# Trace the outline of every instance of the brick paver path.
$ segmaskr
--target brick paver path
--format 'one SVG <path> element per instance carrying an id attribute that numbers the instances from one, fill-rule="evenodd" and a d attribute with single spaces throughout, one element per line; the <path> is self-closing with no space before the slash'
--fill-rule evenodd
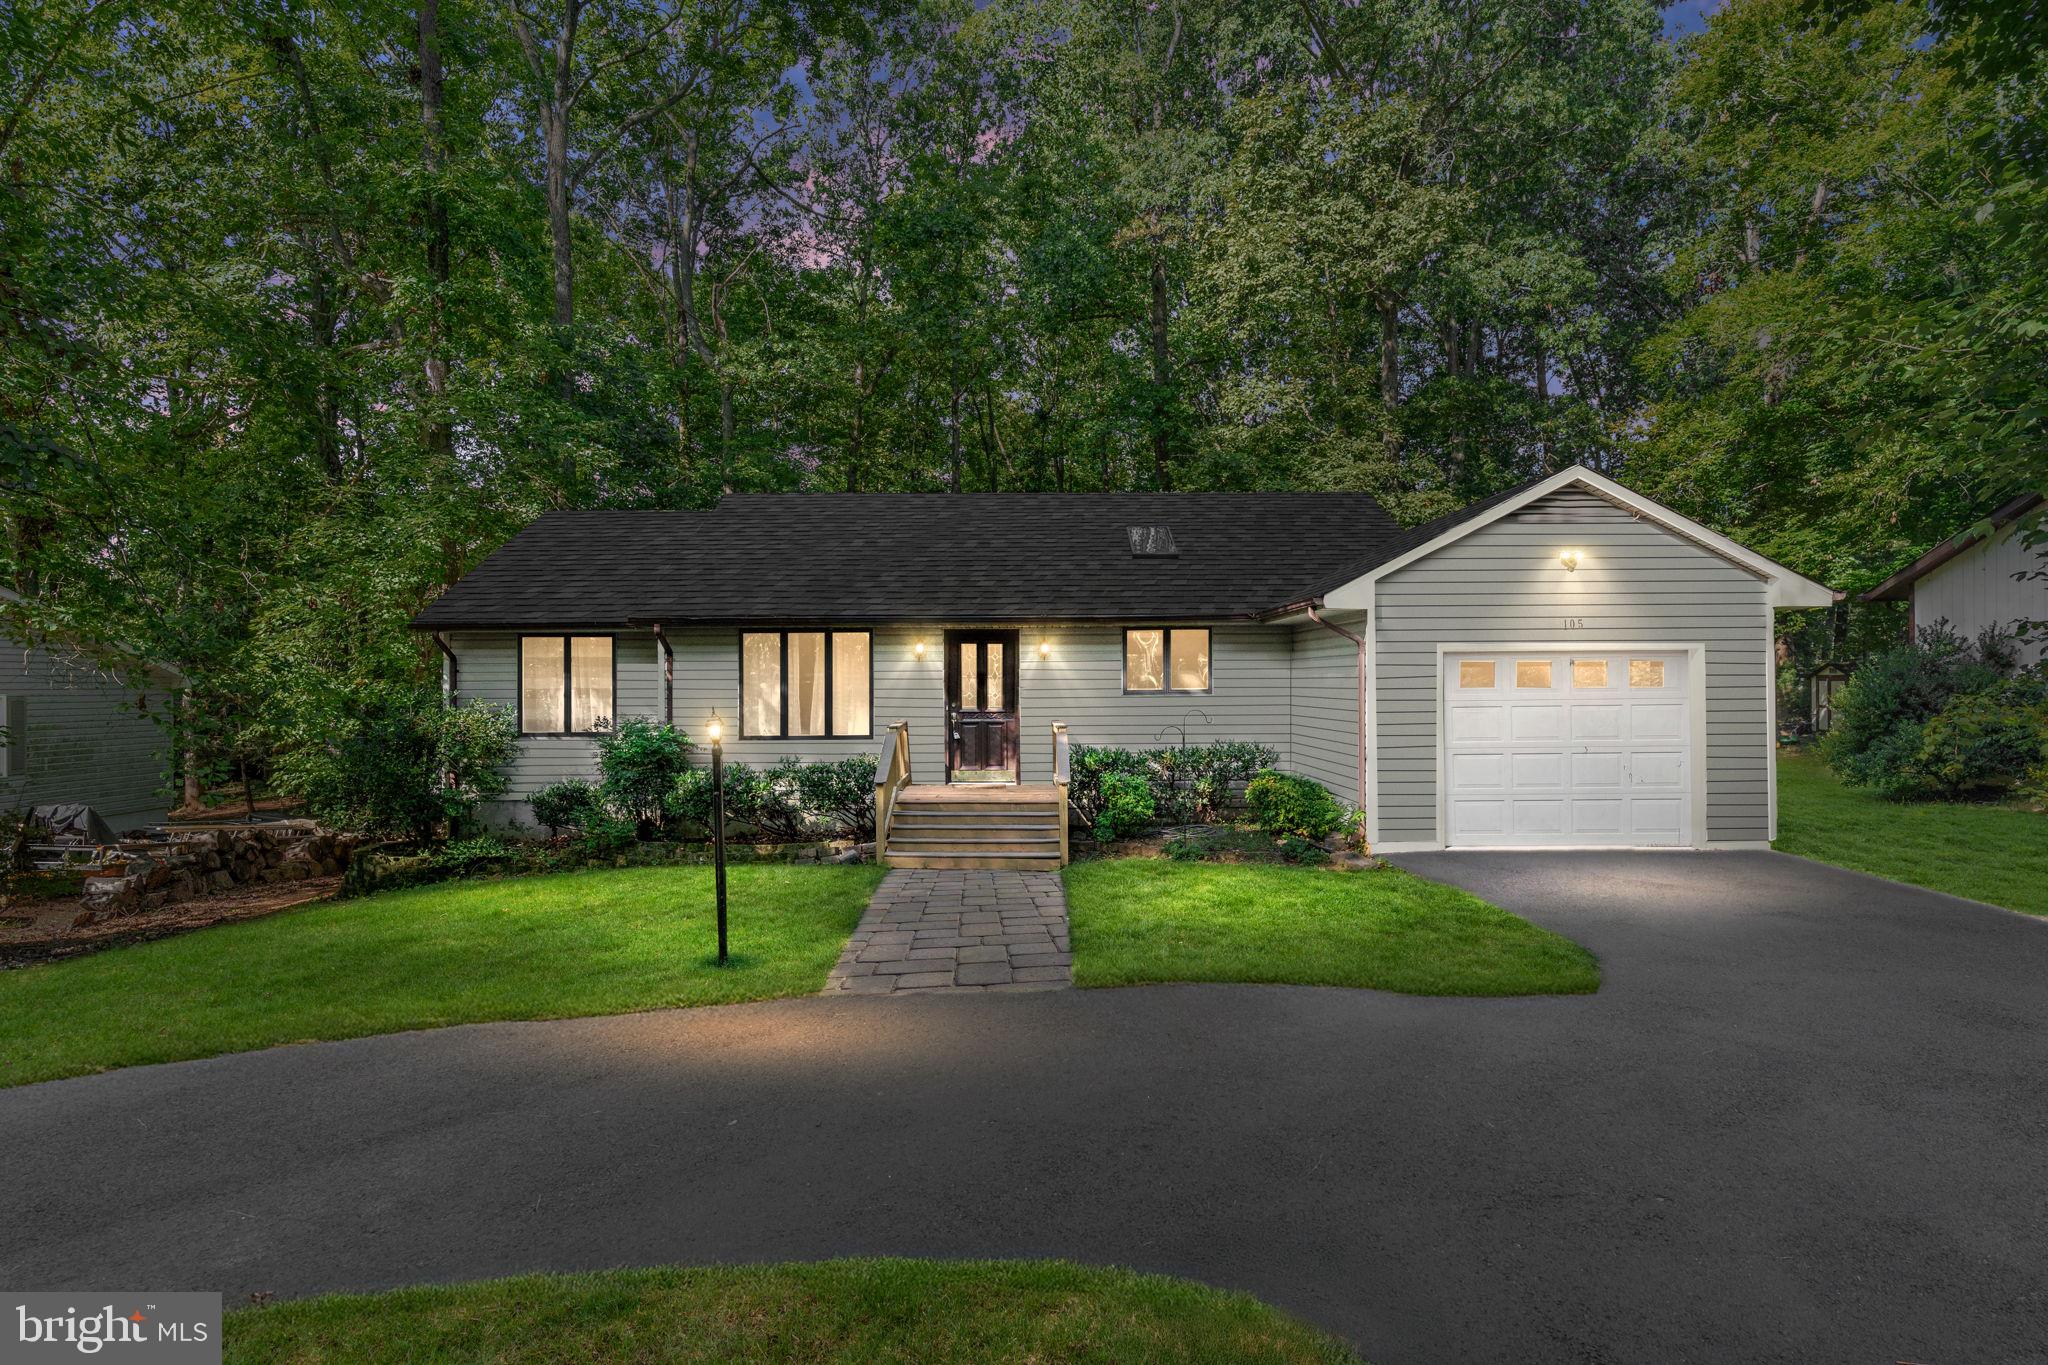
<path id="1" fill-rule="evenodd" d="M 1067 911 L 1060 875 L 1055 872 L 892 869 L 878 889 L 826 984 L 825 992 L 891 993 L 976 990 L 1011 991 L 1062 989 L 1072 984 Z"/>

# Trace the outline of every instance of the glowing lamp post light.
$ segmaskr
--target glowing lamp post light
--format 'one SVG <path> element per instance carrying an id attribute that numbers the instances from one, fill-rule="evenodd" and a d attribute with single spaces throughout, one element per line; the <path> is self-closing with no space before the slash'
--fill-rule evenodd
<path id="1" fill-rule="evenodd" d="M 717 961 L 722 966 L 728 961 L 725 832 L 722 746 L 722 723 L 715 711 L 708 725 L 712 762 L 713 800 L 712 820 L 714 852 L 714 878 L 718 950 Z"/>

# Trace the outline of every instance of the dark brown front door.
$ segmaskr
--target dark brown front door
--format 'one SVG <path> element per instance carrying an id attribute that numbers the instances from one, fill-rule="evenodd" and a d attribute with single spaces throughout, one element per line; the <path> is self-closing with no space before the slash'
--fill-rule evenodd
<path id="1" fill-rule="evenodd" d="M 957 632 L 946 634 L 946 680 L 948 725 L 948 781 L 1016 781 L 1018 712 L 1017 705 L 1017 632 Z"/>

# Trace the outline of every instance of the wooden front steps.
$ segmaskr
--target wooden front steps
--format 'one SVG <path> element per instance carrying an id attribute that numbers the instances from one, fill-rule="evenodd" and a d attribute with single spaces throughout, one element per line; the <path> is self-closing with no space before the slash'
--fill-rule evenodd
<path id="1" fill-rule="evenodd" d="M 1052 784 L 913 786 L 903 788 L 895 804 L 882 857 L 889 866 L 900 868 L 1058 870 L 1062 865 L 1062 792 Z"/>

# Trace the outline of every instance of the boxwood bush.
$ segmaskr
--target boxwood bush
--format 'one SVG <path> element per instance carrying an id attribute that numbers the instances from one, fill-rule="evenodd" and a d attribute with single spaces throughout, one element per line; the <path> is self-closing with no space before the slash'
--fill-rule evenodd
<path id="1" fill-rule="evenodd" d="M 1071 751 L 1069 798 L 1080 821 L 1091 828 L 1099 822 L 1105 807 L 1104 780 L 1114 774 L 1141 778 L 1152 797 L 1153 819 L 1174 824 L 1219 822 L 1238 805 L 1242 788 L 1256 773 L 1278 760 L 1272 747 L 1248 742 L 1224 742 L 1207 745 L 1138 750 L 1107 746 L 1074 745 Z"/>
<path id="2" fill-rule="evenodd" d="M 1326 839 L 1346 822 L 1346 810 L 1324 786 L 1308 778 L 1268 769 L 1257 774 L 1246 788 L 1246 806 L 1261 829 L 1274 837 L 1319 841 Z"/>

